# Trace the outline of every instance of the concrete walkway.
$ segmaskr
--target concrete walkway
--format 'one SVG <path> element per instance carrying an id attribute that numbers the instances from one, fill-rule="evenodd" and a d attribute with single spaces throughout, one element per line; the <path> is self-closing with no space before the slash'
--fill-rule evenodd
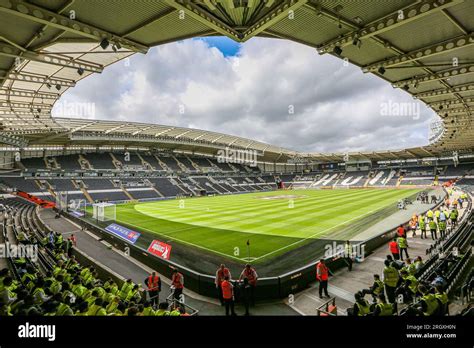
<path id="1" fill-rule="evenodd" d="M 414 201 L 413 204 L 407 205 L 405 210 L 399 210 L 393 214 L 387 217 L 383 220 L 367 228 L 366 230 L 355 236 L 350 240 L 355 241 L 363 241 L 384 233 L 388 230 L 394 229 L 395 230 L 400 224 L 410 220 L 414 213 L 418 215 L 423 213 L 433 206 L 432 204 L 423 204 L 418 201 Z M 444 197 L 444 192 L 442 188 L 438 188 L 429 191 L 428 195 L 431 196 L 432 194 L 440 197 Z"/>
<path id="2" fill-rule="evenodd" d="M 381 274 L 384 266 L 383 263 L 386 257 L 390 252 L 388 246 L 383 246 L 367 257 L 361 263 L 353 264 L 352 273 L 346 268 L 338 270 L 329 280 L 328 292 L 331 297 L 336 297 L 336 304 L 338 308 L 338 315 L 346 315 L 347 308 L 352 307 L 354 302 L 354 294 L 361 289 L 368 288 L 373 284 L 373 274 Z M 320 300 L 318 290 L 318 283 L 314 282 L 309 288 L 295 295 L 295 299 L 291 307 L 303 315 L 317 315 L 316 308 L 323 304 L 327 299 Z M 408 249 L 409 256 L 413 259 L 418 256 L 426 259 L 426 251 L 431 245 L 433 241 L 430 237 L 430 233 L 426 233 L 429 239 L 420 239 L 420 231 L 417 231 L 417 236 L 413 238 L 411 232 L 408 233 L 407 239 L 409 248 Z M 400 219 L 395 223 L 394 228 L 409 220 L 413 213 L 407 210 L 398 215 Z M 461 192 L 455 191 L 452 197 L 458 198 Z M 461 217 L 465 208 L 459 210 Z M 414 206 L 413 209 L 418 209 L 419 207 Z M 427 204 L 423 210 L 422 211 L 426 210 Z M 385 226 L 384 230 L 388 230 Z M 376 229 L 370 228 L 374 231 Z M 354 238 L 360 240 L 362 239 Z"/>

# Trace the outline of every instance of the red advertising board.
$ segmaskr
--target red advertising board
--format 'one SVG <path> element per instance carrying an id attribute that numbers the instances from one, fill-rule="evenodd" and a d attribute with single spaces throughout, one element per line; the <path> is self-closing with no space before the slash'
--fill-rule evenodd
<path id="1" fill-rule="evenodd" d="M 162 242 L 157 240 L 153 240 L 148 249 L 148 253 L 149 252 L 157 256 L 168 260 L 170 257 L 171 249 L 171 245 Z"/>

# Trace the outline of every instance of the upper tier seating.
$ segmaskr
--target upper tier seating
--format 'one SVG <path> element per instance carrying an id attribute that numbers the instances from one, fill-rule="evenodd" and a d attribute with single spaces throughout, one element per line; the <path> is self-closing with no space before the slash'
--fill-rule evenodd
<path id="1" fill-rule="evenodd" d="M 116 169 L 116 168 L 113 163 L 109 153 L 89 153 L 83 157 L 87 159 L 94 169 Z"/>

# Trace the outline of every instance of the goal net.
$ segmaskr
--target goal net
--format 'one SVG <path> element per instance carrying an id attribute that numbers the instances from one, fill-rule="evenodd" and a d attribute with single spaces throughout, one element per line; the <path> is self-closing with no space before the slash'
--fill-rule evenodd
<path id="1" fill-rule="evenodd" d="M 67 210 L 68 206 L 68 195 L 67 191 L 61 191 L 56 193 L 56 208 L 62 211 Z"/>
<path id="2" fill-rule="evenodd" d="M 115 220 L 116 218 L 116 205 L 111 203 L 107 203 L 103 202 L 104 203 L 99 203 L 93 204 L 93 218 L 99 221 L 106 221 Z"/>

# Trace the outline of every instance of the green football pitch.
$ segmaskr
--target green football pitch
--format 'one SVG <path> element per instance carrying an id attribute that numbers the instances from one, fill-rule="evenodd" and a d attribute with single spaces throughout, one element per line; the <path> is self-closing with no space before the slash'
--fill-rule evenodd
<path id="1" fill-rule="evenodd" d="M 341 235 L 351 224 L 389 206 L 394 206 L 399 199 L 410 196 L 419 191 L 415 189 L 348 189 L 346 190 L 301 190 L 262 192 L 242 194 L 157 201 L 142 203 L 127 203 L 116 206 L 116 222 L 140 231 L 145 231 L 156 235 L 159 240 L 172 243 L 176 242 L 207 251 L 241 262 L 245 261 L 260 262 L 282 254 L 315 239 L 350 239 L 350 235 Z M 250 244 L 250 259 L 248 253 L 247 240 Z M 338 230 L 338 238 L 335 237 Z"/>

